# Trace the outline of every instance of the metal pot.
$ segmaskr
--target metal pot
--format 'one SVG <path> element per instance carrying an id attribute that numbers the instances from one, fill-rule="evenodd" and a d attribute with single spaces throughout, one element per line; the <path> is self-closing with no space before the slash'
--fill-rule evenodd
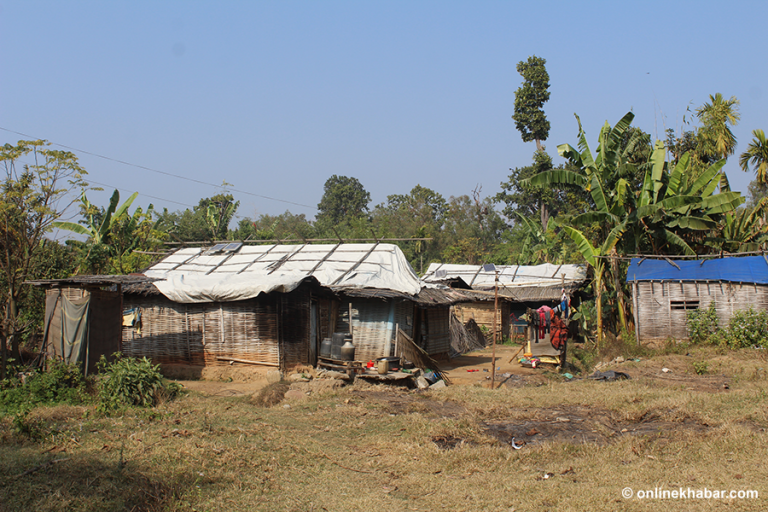
<path id="1" fill-rule="evenodd" d="M 355 347 L 351 341 L 352 340 L 347 340 L 340 349 L 341 360 L 346 361 L 354 361 Z"/>

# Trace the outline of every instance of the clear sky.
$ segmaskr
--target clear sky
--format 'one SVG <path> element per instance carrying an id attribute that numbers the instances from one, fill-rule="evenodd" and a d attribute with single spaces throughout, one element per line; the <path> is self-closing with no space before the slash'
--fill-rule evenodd
<path id="1" fill-rule="evenodd" d="M 378 204 L 419 184 L 448 196 L 468 194 L 480 184 L 483 195 L 494 195 L 511 168 L 530 164 L 535 144 L 522 142 L 512 120 L 514 92 L 521 83 L 515 64 L 533 54 L 546 58 L 552 97 L 544 108 L 552 126 L 546 149 L 554 156 L 559 143 L 576 143 L 578 112 L 593 146 L 602 123 L 614 123 L 630 109 L 636 114 L 635 125 L 662 139 L 666 128 L 680 128 L 690 112 L 717 92 L 740 99 L 741 121 L 734 130 L 740 145 L 726 167 L 733 189 L 745 192 L 752 175 L 741 172 L 737 160 L 758 127 L 768 131 L 768 60 L 764 53 L 768 6 L 767 1 L 579 1 L 238 1 L 72 1 L 0 0 L 0 143 L 13 142 L 28 136 L 75 148 L 91 179 L 110 191 L 90 194 L 91 201 L 105 206 L 114 186 L 124 195 L 139 190 L 139 204 L 180 210 L 220 191 L 215 186 L 186 181 L 136 167 L 141 166 L 213 184 L 231 183 L 243 217 L 291 211 L 313 217 L 327 178 L 334 174 L 357 177 Z"/>

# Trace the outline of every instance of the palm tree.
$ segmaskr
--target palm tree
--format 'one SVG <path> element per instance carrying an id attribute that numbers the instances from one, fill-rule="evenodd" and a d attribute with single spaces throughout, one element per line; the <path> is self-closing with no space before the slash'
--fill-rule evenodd
<path id="1" fill-rule="evenodd" d="M 756 179 L 760 184 L 764 184 L 768 183 L 768 143 L 763 129 L 756 129 L 752 131 L 754 139 L 750 143 L 747 150 L 740 155 L 739 162 L 740 166 L 745 172 L 749 171 L 750 162 L 754 168 L 756 175 Z"/>
<path id="2" fill-rule="evenodd" d="M 736 139 L 729 125 L 734 126 L 739 123 L 740 115 L 738 109 L 739 101 L 736 97 L 732 97 L 728 100 L 724 99 L 720 92 L 710 96 L 710 103 L 706 103 L 696 110 L 696 114 L 703 125 L 699 132 L 700 143 L 703 147 L 703 154 L 711 161 L 725 159 L 735 153 Z"/>

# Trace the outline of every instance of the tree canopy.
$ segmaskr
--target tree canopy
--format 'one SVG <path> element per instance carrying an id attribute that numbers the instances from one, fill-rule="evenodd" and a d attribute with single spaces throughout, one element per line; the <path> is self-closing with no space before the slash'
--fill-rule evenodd
<path id="1" fill-rule="evenodd" d="M 521 134 L 523 142 L 535 141 L 538 150 L 542 150 L 541 142 L 548 138 L 550 126 L 542 107 L 550 98 L 549 85 L 549 75 L 545 66 L 546 60 L 535 55 L 530 57 L 525 61 L 520 61 L 517 65 L 517 70 L 523 78 L 523 83 L 515 92 L 514 112 L 513 117 L 517 129 Z"/>
<path id="2" fill-rule="evenodd" d="M 363 186 L 357 178 L 333 175 L 324 183 L 324 193 L 318 206 L 317 223 L 328 226 L 332 226 L 350 220 L 363 214 L 368 211 L 368 205 L 371 200 L 370 194 Z"/>

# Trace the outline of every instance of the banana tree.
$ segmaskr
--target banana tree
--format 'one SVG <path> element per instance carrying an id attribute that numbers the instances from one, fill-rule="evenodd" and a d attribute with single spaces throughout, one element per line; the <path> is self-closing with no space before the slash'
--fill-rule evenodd
<path id="1" fill-rule="evenodd" d="M 604 284 L 605 263 L 606 259 L 605 257 L 609 256 L 622 236 L 625 227 L 625 223 L 620 223 L 611 230 L 606 238 L 601 245 L 597 247 L 593 246 L 582 232 L 568 225 L 560 225 L 574 242 L 587 263 L 594 268 L 593 289 L 596 298 L 597 328 L 597 339 L 599 344 L 603 338 L 602 295 Z M 619 308 L 620 314 L 622 318 L 622 324 L 626 324 L 622 309 Z"/>
<path id="2" fill-rule="evenodd" d="M 541 173 L 527 180 L 531 185 L 540 186 L 555 184 L 573 185 L 588 191 L 594 204 L 594 209 L 560 223 L 576 244 L 583 257 L 595 269 L 597 298 L 601 302 L 605 265 L 602 257 L 608 257 L 613 249 L 620 243 L 627 226 L 628 216 L 632 209 L 634 199 L 627 177 L 637 173 L 637 166 L 629 161 L 628 147 L 632 147 L 633 140 L 624 145 L 624 138 L 634 117 L 630 111 L 612 127 L 607 122 L 602 128 L 598 138 L 599 144 L 594 155 L 590 148 L 578 117 L 579 131 L 578 150 L 567 144 L 558 145 L 558 152 L 578 168 L 580 172 L 559 169 Z M 626 330 L 626 305 L 617 269 L 612 269 L 613 277 L 610 284 L 615 287 L 621 325 Z M 583 233 L 572 226 L 594 225 L 599 226 L 603 241 L 596 247 L 591 244 Z M 602 308 L 598 305 L 598 339 L 602 339 Z M 641 133 L 637 132 L 632 137 L 639 137 Z"/>
<path id="3" fill-rule="evenodd" d="M 764 198 L 753 208 L 746 208 L 724 214 L 719 235 L 707 238 L 706 243 L 717 250 L 730 252 L 753 251 L 759 250 L 768 240 L 768 225 L 764 217 L 768 208 L 768 198 Z"/>
<path id="4" fill-rule="evenodd" d="M 552 251 L 551 242 L 547 235 L 554 230 L 555 224 L 554 218 L 550 217 L 545 228 L 536 220 L 524 216 L 517 212 L 515 212 L 519 218 L 525 236 L 519 262 L 521 264 L 536 264 L 544 262 L 549 262 L 549 256 Z"/>
<path id="5" fill-rule="evenodd" d="M 115 189 L 107 209 L 99 216 L 100 209 L 91 203 L 83 192 L 81 199 L 81 207 L 86 219 L 85 225 L 67 221 L 57 221 L 51 224 L 54 228 L 67 230 L 87 237 L 89 246 L 88 251 L 83 261 L 87 262 L 94 248 L 110 246 L 112 230 L 119 218 L 123 215 L 138 196 L 138 192 L 133 193 L 122 205 L 118 206 L 120 197 L 119 191 Z M 75 274 L 79 273 L 82 263 L 75 269 Z"/>
<path id="6" fill-rule="evenodd" d="M 697 176 L 691 171 L 690 154 L 684 154 L 671 172 L 667 172 L 664 145 L 658 141 L 651 157 L 651 167 L 647 170 L 642 188 L 637 198 L 635 207 L 629 217 L 635 253 L 639 253 L 644 246 L 650 246 L 653 254 L 664 254 L 681 251 L 686 254 L 695 255 L 696 251 L 690 246 L 692 242 L 702 242 L 708 233 L 717 231 L 722 219 L 737 209 L 745 200 L 739 192 L 725 191 L 717 192 L 724 175 L 722 170 L 725 160 L 714 163 Z"/>
<path id="7" fill-rule="evenodd" d="M 606 122 L 598 136 L 599 144 L 595 153 L 591 151 L 580 122 L 578 150 L 568 144 L 558 145 L 558 152 L 578 168 L 578 172 L 559 169 L 541 173 L 527 180 L 531 185 L 570 184 L 589 192 L 594 204 L 593 210 L 562 221 L 570 226 L 597 226 L 599 247 L 611 240 L 610 252 L 596 253 L 595 257 L 628 252 L 640 253 L 648 248 L 655 254 L 682 253 L 696 254 L 690 244 L 695 240 L 702 240 L 707 230 L 715 230 L 725 214 L 736 209 L 745 199 L 737 192 L 717 191 L 723 177 L 722 169 L 724 160 L 713 164 L 702 173 L 695 176 L 691 171 L 689 154 L 683 155 L 670 173 L 667 168 L 664 145 L 658 141 L 645 168 L 642 188 L 635 194 L 628 178 L 643 169 L 630 161 L 628 150 L 634 141 L 623 141 L 634 116 L 630 111 L 612 127 Z M 627 330 L 627 310 L 619 274 L 619 264 L 613 264 L 611 270 L 612 278 L 611 285 L 615 288 L 621 325 Z M 602 272 L 587 257 L 585 239 L 577 243 L 582 254 L 602 278 Z"/>

